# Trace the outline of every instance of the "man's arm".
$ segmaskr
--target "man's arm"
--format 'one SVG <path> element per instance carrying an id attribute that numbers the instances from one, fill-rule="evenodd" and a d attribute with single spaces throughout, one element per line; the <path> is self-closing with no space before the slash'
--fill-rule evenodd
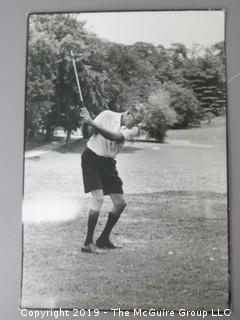
<path id="1" fill-rule="evenodd" d="M 83 120 L 82 127 L 82 134 L 84 139 L 88 139 L 93 135 L 97 133 L 96 130 L 87 123 L 84 121 Z"/>
<path id="2" fill-rule="evenodd" d="M 135 127 L 130 128 L 132 129 L 126 128 L 122 128 L 121 131 L 122 135 L 123 135 L 125 140 L 130 141 L 131 141 L 137 136 L 139 132 L 139 128 L 135 126 Z"/>
<path id="3" fill-rule="evenodd" d="M 105 138 L 109 140 L 119 142 L 123 142 L 124 140 L 124 135 L 120 132 L 114 132 L 106 129 L 94 122 L 90 115 L 88 111 L 84 108 L 81 112 L 81 116 L 84 118 L 84 122 L 88 125 L 95 129 L 96 133 L 98 133 L 102 135 Z"/>
<path id="4" fill-rule="evenodd" d="M 91 126 L 96 130 L 96 132 L 100 134 L 105 138 L 109 140 L 118 142 L 122 142 L 124 141 L 124 137 L 122 133 L 120 132 L 113 132 L 109 130 L 105 129 L 102 127 L 98 125 L 92 121 L 88 124 Z"/>

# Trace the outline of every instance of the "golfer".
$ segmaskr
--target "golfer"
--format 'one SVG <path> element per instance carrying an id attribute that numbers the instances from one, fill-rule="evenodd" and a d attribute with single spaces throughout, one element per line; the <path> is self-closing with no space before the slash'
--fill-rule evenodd
<path id="1" fill-rule="evenodd" d="M 82 154 L 82 170 L 85 193 L 91 193 L 92 201 L 88 216 L 88 228 L 85 242 L 81 249 L 82 252 L 93 253 L 103 253 L 103 249 L 114 249 L 119 247 L 111 242 L 109 237 L 112 230 L 126 206 L 123 192 L 122 183 L 117 171 L 115 157 L 121 149 L 125 141 L 133 139 L 138 133 L 137 123 L 141 121 L 136 116 L 137 109 L 132 108 L 122 113 L 115 112 L 108 110 L 103 111 L 93 120 L 85 107 L 81 112 L 83 119 L 83 132 L 93 131 L 91 137 L 87 144 L 86 148 Z M 96 241 L 96 246 L 93 242 L 94 232 L 103 203 L 104 199 L 104 195 L 109 195 L 112 201 L 112 207 L 107 220 L 104 230 Z"/>

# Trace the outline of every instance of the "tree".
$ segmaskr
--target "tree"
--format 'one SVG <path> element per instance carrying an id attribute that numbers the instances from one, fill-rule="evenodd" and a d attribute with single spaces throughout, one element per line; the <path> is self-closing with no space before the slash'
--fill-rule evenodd
<path id="1" fill-rule="evenodd" d="M 99 56 L 105 53 L 102 49 L 104 45 L 94 34 L 84 30 L 84 23 L 78 21 L 72 14 L 64 14 L 60 15 L 56 14 L 46 15 L 31 15 L 30 22 L 28 65 L 27 81 L 26 130 L 28 137 L 32 137 L 39 131 L 45 132 L 47 140 L 50 140 L 53 135 L 55 128 L 61 126 L 67 133 L 67 137 L 66 142 L 68 143 L 72 131 L 77 129 L 79 125 L 79 109 L 80 101 L 71 59 L 70 52 L 72 50 L 76 53 L 81 53 L 81 57 L 77 61 L 77 66 L 85 104 L 92 113 L 96 114 L 108 107 L 103 93 L 106 74 L 100 67 L 98 61 L 103 60 Z"/>
<path id="2" fill-rule="evenodd" d="M 207 115 L 205 114 L 210 112 L 216 116 L 218 116 L 225 113 L 226 105 L 226 93 L 225 70 L 225 65 L 224 42 L 220 42 L 202 52 L 201 56 L 193 56 L 187 67 L 185 71 L 185 76 L 189 81 L 189 86 L 194 92 L 197 98 L 200 103 L 201 108 L 201 112 L 200 117 L 203 119 Z"/>
<path id="3" fill-rule="evenodd" d="M 55 91 L 54 82 L 56 78 L 56 73 L 52 67 L 56 50 L 51 38 L 45 31 L 39 28 L 39 22 L 32 18 L 30 19 L 28 52 L 27 69 L 27 80 L 26 103 L 26 138 L 32 139 L 36 134 L 36 133 L 40 131 L 44 132 L 48 126 L 49 120 L 49 115 L 53 111 Z"/>

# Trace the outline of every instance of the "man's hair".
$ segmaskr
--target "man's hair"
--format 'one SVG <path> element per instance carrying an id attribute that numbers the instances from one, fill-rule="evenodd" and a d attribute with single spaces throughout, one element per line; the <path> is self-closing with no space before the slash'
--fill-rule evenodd
<path id="1" fill-rule="evenodd" d="M 144 111 L 143 106 L 137 105 L 132 105 L 126 110 L 130 112 L 134 115 L 134 119 L 135 118 L 137 123 L 139 123 L 143 121 L 144 113 Z"/>

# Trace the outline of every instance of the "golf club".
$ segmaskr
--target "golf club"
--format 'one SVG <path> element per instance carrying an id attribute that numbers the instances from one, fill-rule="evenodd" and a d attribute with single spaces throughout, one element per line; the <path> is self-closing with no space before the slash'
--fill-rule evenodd
<path id="1" fill-rule="evenodd" d="M 85 107 L 84 104 L 82 93 L 79 80 L 78 75 L 77 69 L 76 65 L 75 56 L 72 50 L 71 50 L 70 54 L 71 54 L 72 61 L 75 74 L 77 84 L 80 100 L 82 107 Z"/>

